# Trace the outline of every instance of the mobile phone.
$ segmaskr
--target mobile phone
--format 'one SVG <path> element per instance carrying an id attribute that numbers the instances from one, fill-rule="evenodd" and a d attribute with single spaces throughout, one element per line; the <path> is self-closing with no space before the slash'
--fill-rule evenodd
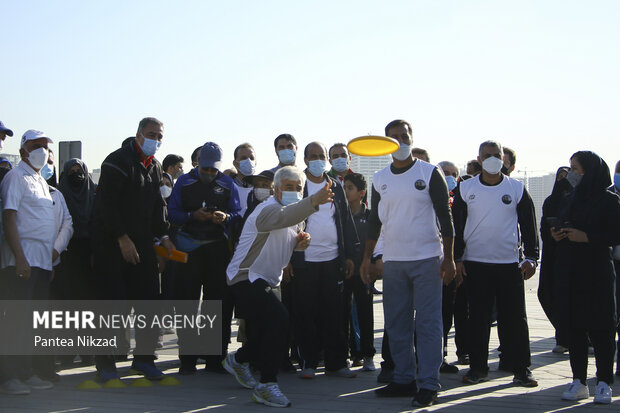
<path id="1" fill-rule="evenodd" d="M 555 217 L 546 217 L 545 220 L 546 224 L 551 228 L 554 228 L 559 229 L 560 225 L 561 227 L 561 222 L 559 218 Z"/>
<path id="2" fill-rule="evenodd" d="M 218 207 L 214 206 L 207 206 L 206 208 L 205 206 L 205 211 L 208 212 L 213 213 L 217 211 L 218 211 Z"/>

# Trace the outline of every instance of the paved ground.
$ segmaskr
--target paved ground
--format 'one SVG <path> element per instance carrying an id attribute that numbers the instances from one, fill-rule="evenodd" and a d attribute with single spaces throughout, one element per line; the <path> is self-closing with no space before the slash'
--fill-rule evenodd
<path id="1" fill-rule="evenodd" d="M 184 412 L 188 413 L 209 411 L 224 412 L 269 411 L 270 408 L 253 403 L 250 398 L 250 391 L 239 387 L 232 376 L 201 372 L 192 377 L 180 377 L 182 385 L 173 387 L 157 385 L 147 388 L 78 390 L 74 387 L 84 380 L 94 378 L 93 367 L 62 371 L 62 381 L 54 390 L 36 391 L 28 396 L 14 396 L 0 395 L 0 412 Z M 458 375 L 443 375 L 442 380 L 443 390 L 440 394 L 440 403 L 423 411 L 494 412 L 509 412 L 610 411 L 620 409 L 620 397 L 616 397 L 610 406 L 593 405 L 591 401 L 575 403 L 560 400 L 560 395 L 571 378 L 568 355 L 557 355 L 550 352 L 554 344 L 552 327 L 546 319 L 536 297 L 536 281 L 528 281 L 527 295 L 533 370 L 541 386 L 533 389 L 525 389 L 511 385 L 512 376 L 497 371 L 497 341 L 495 327 L 492 332 L 490 348 L 491 382 L 467 387 L 461 383 L 461 376 L 467 371 L 463 367 Z M 377 399 L 372 392 L 378 386 L 375 373 L 360 373 L 356 379 L 339 379 L 319 374 L 314 381 L 299 380 L 296 375 L 284 374 L 279 377 L 281 388 L 294 405 L 287 411 L 326 412 L 402 412 L 412 409 L 409 398 Z M 383 324 L 381 296 L 375 297 L 375 348 L 380 349 Z M 159 365 L 172 375 L 177 371 L 175 357 L 170 350 L 159 356 Z M 450 361 L 454 361 L 454 341 L 450 339 Z M 591 356 L 589 371 L 591 377 L 594 373 L 594 360 Z M 122 379 L 128 384 L 134 381 L 135 376 L 128 376 Z M 620 385 L 615 385 L 613 394 L 620 395 Z M 127 371 L 129 363 L 123 363 L 122 373 Z M 590 379 L 590 391 L 594 392 L 594 380 Z M 375 358 L 378 365 L 380 358 L 378 354 Z"/>

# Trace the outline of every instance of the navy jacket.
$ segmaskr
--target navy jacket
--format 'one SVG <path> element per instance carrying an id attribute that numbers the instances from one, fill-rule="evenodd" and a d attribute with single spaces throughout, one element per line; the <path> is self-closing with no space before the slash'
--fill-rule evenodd
<path id="1" fill-rule="evenodd" d="M 200 181 L 198 168 L 194 168 L 189 172 L 181 176 L 175 184 L 169 200 L 168 210 L 170 221 L 181 228 L 181 230 L 197 240 L 223 240 L 227 238 L 226 226 L 234 225 L 241 218 L 239 213 L 241 209 L 239 199 L 239 194 L 236 186 L 231 178 L 219 172 L 213 181 L 206 185 Z M 225 226 L 216 224 L 210 221 L 202 222 L 193 219 L 192 213 L 202 207 L 212 208 L 229 214 Z"/>

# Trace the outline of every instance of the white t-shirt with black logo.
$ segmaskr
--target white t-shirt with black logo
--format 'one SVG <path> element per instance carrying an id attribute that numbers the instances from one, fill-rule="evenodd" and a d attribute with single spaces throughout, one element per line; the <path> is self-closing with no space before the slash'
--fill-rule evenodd
<path id="1" fill-rule="evenodd" d="M 381 195 L 378 207 L 378 215 L 382 225 L 382 233 L 384 240 L 383 261 L 413 261 L 442 256 L 443 252 L 441 239 L 437 219 L 429 191 L 429 185 L 435 166 L 425 162 L 417 160 L 410 169 L 400 174 L 394 174 L 389 166 L 375 173 L 373 179 L 374 189 Z"/>
<path id="2" fill-rule="evenodd" d="M 524 188 L 522 183 L 505 176 L 499 184 L 493 186 L 483 185 L 478 177 L 461 182 L 460 187 L 460 196 L 467 205 L 467 219 L 465 224 L 463 237 L 465 244 L 463 260 L 487 263 L 506 264 L 519 262 L 519 233 L 517 207 L 524 193 Z"/>
<path id="3" fill-rule="evenodd" d="M 335 215 L 336 211 L 333 203 L 327 203 L 319 206 L 319 211 L 313 214 L 308 217 L 306 231 L 310 234 L 311 238 L 309 247 L 305 251 L 305 261 L 312 262 L 323 262 L 330 261 L 338 257 L 338 242 Z M 308 197 L 313 195 L 325 186 L 325 181 L 317 184 L 307 180 L 306 183 L 307 187 Z"/>

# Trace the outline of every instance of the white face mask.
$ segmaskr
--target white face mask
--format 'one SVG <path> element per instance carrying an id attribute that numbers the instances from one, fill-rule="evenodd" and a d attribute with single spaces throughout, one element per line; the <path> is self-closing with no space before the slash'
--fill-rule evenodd
<path id="1" fill-rule="evenodd" d="M 166 185 L 162 185 L 161 187 L 160 185 L 160 192 L 163 198 L 166 199 L 170 196 L 172 192 L 172 188 Z"/>
<path id="2" fill-rule="evenodd" d="M 45 148 L 41 147 L 41 148 L 36 149 L 29 153 L 28 159 L 33 168 L 38 171 L 42 169 L 47 162 L 48 158 L 48 152 Z"/>
<path id="3" fill-rule="evenodd" d="M 270 189 L 264 188 L 254 188 L 253 191 L 254 191 L 254 195 L 257 200 L 261 202 L 268 198 L 271 194 Z"/>
<path id="4" fill-rule="evenodd" d="M 399 149 L 395 152 L 392 154 L 393 158 L 397 160 L 402 161 L 406 160 L 411 154 L 411 149 L 412 151 L 411 145 L 403 144 L 401 142 Z"/>
<path id="5" fill-rule="evenodd" d="M 488 173 L 492 175 L 496 175 L 500 172 L 503 165 L 503 163 L 501 159 L 491 156 L 483 161 L 482 164 L 482 168 Z"/>

